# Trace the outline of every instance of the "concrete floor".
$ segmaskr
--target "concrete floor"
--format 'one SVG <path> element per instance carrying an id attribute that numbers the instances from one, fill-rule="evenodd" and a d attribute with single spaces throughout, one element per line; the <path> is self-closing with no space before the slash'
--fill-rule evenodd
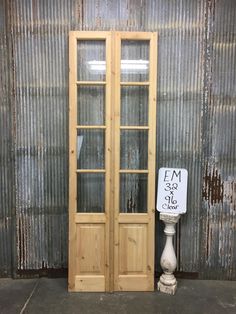
<path id="1" fill-rule="evenodd" d="M 22 280 L 0 279 L 0 314 L 27 313 L 37 314 L 40 313 L 57 313 L 68 313 L 70 314 L 75 313 L 84 314 L 88 313 L 103 314 L 117 313 L 128 314 L 153 314 L 176 313 L 181 314 L 190 313 L 211 314 L 236 313 L 236 282 L 216 281 L 182 280 L 178 279 L 178 289 L 175 296 L 166 295 L 156 291 L 152 292 L 104 293 L 67 293 L 67 279 L 55 279 L 41 278 L 39 279 L 28 279 Z"/>

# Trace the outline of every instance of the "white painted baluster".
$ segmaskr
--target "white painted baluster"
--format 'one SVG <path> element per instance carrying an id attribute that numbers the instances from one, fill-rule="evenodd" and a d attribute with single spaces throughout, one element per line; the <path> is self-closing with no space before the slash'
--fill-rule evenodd
<path id="1" fill-rule="evenodd" d="M 175 276 L 174 277 L 173 273 L 175 270 L 177 265 L 177 261 L 173 245 L 173 237 L 175 233 L 175 225 L 178 221 L 180 217 L 180 214 L 160 213 L 160 220 L 161 220 L 165 223 L 165 227 L 164 232 L 166 236 L 166 240 L 165 247 L 162 254 L 161 259 L 161 266 L 163 270 L 164 273 L 162 274 L 158 283 L 157 289 L 161 291 L 162 292 L 170 294 L 175 294 L 177 287 L 177 282 Z"/>

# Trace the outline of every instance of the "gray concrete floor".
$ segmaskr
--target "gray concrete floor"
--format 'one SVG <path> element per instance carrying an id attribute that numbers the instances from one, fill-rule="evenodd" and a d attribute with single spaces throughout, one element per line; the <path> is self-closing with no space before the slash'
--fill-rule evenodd
<path id="1" fill-rule="evenodd" d="M 88 313 L 103 314 L 117 313 L 128 314 L 149 314 L 176 313 L 180 314 L 191 313 L 211 314 L 224 313 L 232 313 L 236 314 L 236 282 L 216 281 L 184 280 L 178 280 L 178 289 L 175 296 L 166 295 L 156 291 L 152 292 L 92 293 L 67 293 L 67 279 L 55 279 L 41 278 L 39 279 L 28 279 L 22 280 L 0 279 L 0 314 L 27 313 L 31 313 L 35 314 L 42 313 L 66 313 L 70 314 L 75 313 L 84 314 Z"/>

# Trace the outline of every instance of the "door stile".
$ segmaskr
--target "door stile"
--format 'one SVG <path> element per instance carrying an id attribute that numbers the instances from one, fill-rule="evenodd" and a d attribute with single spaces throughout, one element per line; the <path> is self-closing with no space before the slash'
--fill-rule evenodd
<path id="1" fill-rule="evenodd" d="M 120 32 L 116 32 L 115 35 L 115 42 L 114 40 L 115 50 L 114 62 L 115 68 L 114 88 L 115 92 L 114 105 L 114 148 L 114 184 L 115 188 L 114 195 L 114 217 L 115 215 L 114 224 L 114 230 L 115 228 L 114 237 L 114 291 L 120 290 L 118 288 L 118 282 L 119 274 L 117 264 L 118 264 L 119 254 L 119 208 L 120 186 L 120 182 L 119 184 L 120 176 L 119 172 L 120 168 L 120 70 L 121 48 L 121 41 Z"/>
<path id="2" fill-rule="evenodd" d="M 116 95 L 115 90 L 116 90 L 115 85 L 116 70 L 115 61 L 115 40 L 116 40 L 114 32 L 111 32 L 111 74 L 110 79 L 111 77 L 110 109 L 111 117 L 110 115 L 111 127 L 111 142 L 110 177 L 110 201 L 109 224 L 109 233 L 110 237 L 109 250 L 110 257 L 109 266 L 110 273 L 109 274 L 109 291 L 112 292 L 114 291 L 114 231 L 115 223 L 114 225 L 115 213 L 114 208 L 115 200 L 114 202 L 115 196 L 115 163 L 115 127 L 114 123 L 115 119 L 115 99 Z"/>
<path id="3" fill-rule="evenodd" d="M 77 168 L 76 159 L 76 135 L 77 113 L 77 83 L 76 85 L 77 77 L 77 65 L 76 42 L 76 37 L 74 32 L 70 32 L 69 39 L 69 166 L 69 230 L 69 251 L 68 262 L 69 266 L 68 277 L 68 291 L 74 291 L 75 287 L 76 261 L 75 257 L 76 255 L 76 225 L 74 220 L 74 216 L 76 212 L 77 199 L 76 185 L 76 172 Z"/>
<path id="4" fill-rule="evenodd" d="M 112 264 L 111 266 L 112 252 L 110 249 L 111 245 L 111 237 L 110 239 L 112 224 L 112 210 L 111 212 L 112 204 L 111 195 L 110 191 L 111 185 L 110 187 L 111 181 L 111 163 L 112 145 L 112 141 L 111 143 L 112 138 L 111 133 L 112 135 L 111 102 L 112 97 L 111 92 L 112 88 L 111 81 L 112 83 L 111 76 L 111 64 L 112 60 L 111 41 L 111 32 L 107 32 L 106 39 L 106 82 L 105 119 L 106 130 L 105 149 L 105 168 L 106 172 L 105 181 L 105 214 L 106 218 L 105 247 L 105 291 L 111 291 L 110 275 Z"/>
<path id="5" fill-rule="evenodd" d="M 150 288 L 152 291 L 154 288 L 154 280 L 153 282 L 154 274 L 154 262 L 155 228 L 155 184 L 156 162 L 156 87 L 157 81 L 156 77 L 157 63 L 157 33 L 152 33 L 150 40 L 150 58 L 149 56 L 150 64 L 150 72 L 149 83 L 150 81 L 149 90 L 149 108 L 148 117 L 149 125 L 148 148 L 148 206 L 149 227 L 148 230 L 148 253 L 149 251 L 148 260 L 148 273 Z"/>

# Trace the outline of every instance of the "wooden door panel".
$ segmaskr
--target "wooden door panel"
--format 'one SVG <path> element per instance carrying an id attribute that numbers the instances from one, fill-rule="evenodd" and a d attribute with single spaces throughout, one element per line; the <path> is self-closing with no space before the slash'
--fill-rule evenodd
<path id="1" fill-rule="evenodd" d="M 103 275 L 89 275 L 85 276 L 75 276 L 75 286 L 74 291 L 89 292 L 104 292 L 106 288 L 105 281 L 105 276 Z"/>
<path id="2" fill-rule="evenodd" d="M 119 275 L 118 278 L 116 289 L 118 291 L 153 291 L 154 287 L 153 283 L 153 279 L 149 279 L 151 278 L 147 275 L 139 275 L 135 274 L 137 275 Z"/>
<path id="3" fill-rule="evenodd" d="M 128 275 L 141 274 L 145 274 L 147 266 L 147 224 L 120 224 L 119 239 L 119 253 L 118 251 L 119 259 L 119 273 L 123 275 L 124 274 Z"/>
<path id="4" fill-rule="evenodd" d="M 76 265 L 75 288 L 76 291 L 105 291 L 105 224 L 83 223 L 85 224 L 76 224 L 76 241 L 77 245 L 76 250 Z"/>
<path id="5" fill-rule="evenodd" d="M 105 224 L 77 224 L 77 236 L 76 241 L 77 245 L 76 256 L 76 273 L 82 275 L 89 274 L 104 275 L 105 261 Z"/>

